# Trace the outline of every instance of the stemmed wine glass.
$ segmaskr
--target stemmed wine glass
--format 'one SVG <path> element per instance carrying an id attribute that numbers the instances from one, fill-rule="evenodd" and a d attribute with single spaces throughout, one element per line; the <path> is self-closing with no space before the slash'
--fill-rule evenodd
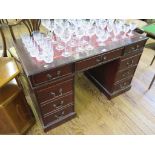
<path id="1" fill-rule="evenodd" d="M 109 33 L 105 30 L 103 30 L 99 27 L 96 31 L 96 36 L 97 34 L 98 39 L 97 39 L 99 46 L 105 46 L 105 43 L 104 42 L 108 39 L 109 35 Z"/>
<path id="2" fill-rule="evenodd" d="M 64 48 L 65 47 L 61 44 L 60 40 L 61 42 L 60 37 L 62 35 L 63 31 L 63 27 L 56 22 L 55 24 L 54 22 L 54 32 L 56 35 L 57 40 L 57 44 L 56 49 L 59 50 L 63 50 Z"/>
<path id="3" fill-rule="evenodd" d="M 130 28 L 130 32 L 128 34 L 129 36 L 133 36 L 134 34 L 133 35 L 133 30 L 137 29 L 136 28 L 136 24 L 135 23 L 131 23 L 129 24 Z"/>
<path id="4" fill-rule="evenodd" d="M 125 23 L 122 27 L 124 34 L 122 37 L 123 39 L 127 38 L 127 34 L 129 30 L 129 25 L 126 24 Z"/>
<path id="5" fill-rule="evenodd" d="M 87 31 L 89 38 L 89 43 L 86 47 L 86 50 L 93 50 L 94 48 L 92 45 L 91 38 L 92 40 L 92 36 L 94 36 L 96 31 L 96 29 L 95 25 L 90 25 L 89 29 L 88 27 L 88 33 Z M 93 24 L 93 23 L 92 22 L 92 24 Z"/>
<path id="6" fill-rule="evenodd" d="M 83 52 L 84 50 L 82 46 L 83 46 L 83 44 L 81 40 L 84 35 L 84 31 L 83 27 L 77 27 L 76 30 L 75 35 L 76 33 L 76 37 L 78 40 L 78 45 L 76 49 L 76 52 Z"/>
<path id="7" fill-rule="evenodd" d="M 62 34 L 61 35 L 61 39 L 65 44 L 65 50 L 62 54 L 62 56 L 67 57 L 71 56 L 71 54 L 67 49 L 67 44 L 71 38 L 71 30 L 70 32 L 69 28 L 65 27 L 67 28 L 64 28 Z"/>
<path id="8" fill-rule="evenodd" d="M 71 32 L 71 39 L 69 43 L 67 44 L 71 47 L 75 47 L 76 45 L 76 33 L 75 35 L 76 29 L 75 20 L 68 20 L 69 24 L 69 28 Z"/>

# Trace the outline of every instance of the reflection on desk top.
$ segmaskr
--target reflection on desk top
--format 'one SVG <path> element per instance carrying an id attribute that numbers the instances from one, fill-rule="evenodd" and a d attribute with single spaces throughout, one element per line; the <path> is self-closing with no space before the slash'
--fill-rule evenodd
<path id="1" fill-rule="evenodd" d="M 112 50 L 120 48 L 134 43 L 148 39 L 147 38 L 147 37 L 143 35 L 139 34 L 135 32 L 133 36 L 131 38 L 127 38 L 116 41 L 110 41 L 106 42 L 106 46 L 104 47 L 97 47 L 93 50 L 92 51 L 88 51 L 81 53 L 75 53 L 71 55 L 73 56 L 67 57 L 60 57 L 53 60 L 53 62 L 48 64 L 44 62 L 40 62 L 30 56 L 23 44 L 21 40 L 22 39 L 17 40 L 15 44 L 16 50 L 17 48 L 17 53 L 20 59 L 25 72 L 27 76 L 35 75 L 36 74 L 47 70 L 61 66 L 67 64 L 79 61 L 99 54 L 106 53 Z M 106 51 L 102 50 L 105 49 L 106 49 Z"/>

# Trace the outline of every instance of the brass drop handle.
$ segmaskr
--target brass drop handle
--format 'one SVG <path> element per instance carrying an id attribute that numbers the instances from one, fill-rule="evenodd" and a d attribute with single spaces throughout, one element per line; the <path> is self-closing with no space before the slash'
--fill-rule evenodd
<path id="1" fill-rule="evenodd" d="M 131 61 L 129 61 L 126 63 L 128 67 L 129 66 L 132 65 L 134 62 L 132 59 Z"/>
<path id="2" fill-rule="evenodd" d="M 47 77 L 49 80 L 58 78 L 61 74 L 61 71 L 57 71 L 56 75 L 58 76 L 54 77 L 50 74 L 47 74 Z"/>
<path id="3" fill-rule="evenodd" d="M 60 114 L 59 115 L 55 115 L 55 118 L 60 119 L 62 116 L 63 118 L 63 116 L 65 112 L 64 111 Z"/>
<path id="4" fill-rule="evenodd" d="M 107 60 L 107 57 L 105 56 L 103 56 L 103 60 Z"/>
<path id="5" fill-rule="evenodd" d="M 97 57 L 96 62 L 101 62 L 102 60 L 98 58 Z"/>
<path id="6" fill-rule="evenodd" d="M 52 79 L 52 75 L 51 74 L 47 74 L 47 77 L 50 81 Z"/>
<path id="7" fill-rule="evenodd" d="M 130 71 L 123 73 L 122 77 L 123 76 L 124 77 L 130 74 Z"/>
<path id="8" fill-rule="evenodd" d="M 64 102 L 65 101 L 61 101 L 61 102 L 57 104 L 53 104 L 54 109 L 55 108 L 58 108 L 62 106 Z"/>
<path id="9" fill-rule="evenodd" d="M 132 47 L 132 50 L 136 50 L 141 46 L 137 44 L 136 47 Z"/>
<path id="10" fill-rule="evenodd" d="M 57 71 L 57 76 L 60 76 L 61 72 L 62 71 Z"/>
<path id="11" fill-rule="evenodd" d="M 55 98 L 56 97 L 62 96 L 63 92 L 63 89 L 61 87 L 59 90 L 59 94 L 57 96 L 55 92 L 51 92 L 50 94 Z"/>
<path id="12" fill-rule="evenodd" d="M 125 83 L 120 84 L 121 89 L 122 88 L 127 85 L 127 82 L 123 82 Z"/>

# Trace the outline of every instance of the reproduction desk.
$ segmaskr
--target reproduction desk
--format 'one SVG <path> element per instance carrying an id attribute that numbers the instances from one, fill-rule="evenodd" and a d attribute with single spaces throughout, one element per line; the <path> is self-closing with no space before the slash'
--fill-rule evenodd
<path id="1" fill-rule="evenodd" d="M 15 44 L 17 51 L 17 53 L 21 61 L 22 66 L 27 78 L 28 82 L 30 86 L 31 94 L 33 100 L 38 114 L 42 123 L 43 128 L 45 132 L 75 117 L 76 113 L 74 107 L 74 88 L 74 77 L 77 72 L 84 72 L 87 77 L 110 99 L 117 96 L 122 93 L 128 91 L 131 87 L 131 83 L 146 42 L 148 38 L 146 36 L 139 34 L 135 32 L 133 37 L 119 40 L 115 42 L 111 41 L 107 41 L 105 47 L 96 46 L 95 50 L 83 52 L 84 53 L 75 53 L 71 56 L 66 58 L 64 57 L 60 57 L 56 59 L 51 63 L 47 64 L 43 62 L 38 62 L 35 58 L 30 57 L 23 44 L 21 40 L 17 40 Z M 105 48 L 107 50 L 102 50 Z"/>

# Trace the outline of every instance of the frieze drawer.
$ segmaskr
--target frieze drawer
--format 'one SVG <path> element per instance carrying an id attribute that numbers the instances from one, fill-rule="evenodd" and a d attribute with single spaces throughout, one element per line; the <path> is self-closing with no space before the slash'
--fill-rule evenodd
<path id="1" fill-rule="evenodd" d="M 90 58 L 83 60 L 80 61 L 75 63 L 75 69 L 76 71 L 85 70 L 92 67 L 102 63 L 104 63 L 111 60 L 118 58 L 122 55 L 122 48 L 118 49 L 117 49 L 110 52 L 106 53 Z"/>
<path id="2" fill-rule="evenodd" d="M 55 85 L 52 84 L 50 87 L 49 85 L 47 89 L 45 86 L 45 88 L 38 90 L 35 91 L 38 102 L 42 103 L 47 101 L 61 97 L 64 95 L 73 91 L 73 79 L 71 79 L 64 82 L 60 83 L 59 83 Z"/>
<path id="3" fill-rule="evenodd" d="M 49 70 L 33 76 L 29 79 L 31 79 L 31 82 L 33 86 L 48 82 L 52 80 L 55 80 L 65 76 L 70 75 L 73 73 L 73 68 L 72 64 L 69 64 L 67 65 L 53 69 Z"/>

